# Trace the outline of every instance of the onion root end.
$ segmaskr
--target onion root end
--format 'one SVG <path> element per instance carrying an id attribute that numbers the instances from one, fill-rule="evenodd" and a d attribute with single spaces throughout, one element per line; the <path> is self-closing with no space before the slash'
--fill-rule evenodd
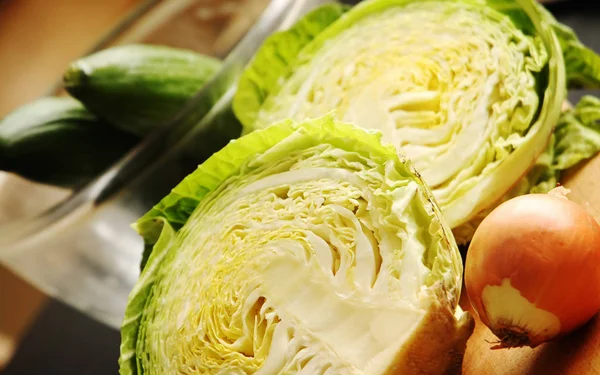
<path id="1" fill-rule="evenodd" d="M 524 330 L 518 327 L 512 326 L 510 327 L 503 327 L 498 329 L 494 329 L 493 332 L 499 339 L 491 349 L 496 349 L 515 348 L 527 346 L 532 348 L 538 345 L 532 345 L 532 341 L 528 333 Z"/>

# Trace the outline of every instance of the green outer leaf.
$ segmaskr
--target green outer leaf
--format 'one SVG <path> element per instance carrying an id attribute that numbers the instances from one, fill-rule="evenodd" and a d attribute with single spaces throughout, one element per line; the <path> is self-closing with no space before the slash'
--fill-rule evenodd
<path id="1" fill-rule="evenodd" d="M 143 374 L 142 369 L 138 367 L 136 348 L 140 330 L 143 329 L 142 321 L 143 317 L 143 313 L 146 305 L 151 299 L 152 290 L 156 280 L 157 270 L 160 266 L 162 261 L 175 237 L 175 231 L 164 218 L 155 218 L 154 222 L 160 229 L 160 234 L 157 241 L 153 246 L 153 251 L 135 286 L 131 292 L 129 298 L 125 313 L 125 318 L 121 328 L 121 340 L 119 364 L 121 375 Z"/>
<path id="2" fill-rule="evenodd" d="M 584 96 L 579 102 L 574 109 L 567 112 L 561 119 L 555 131 L 557 141 L 555 144 L 555 155 L 553 167 L 559 170 L 565 170 L 575 165 L 581 161 L 590 158 L 600 151 L 600 99 L 593 96 Z"/>
<path id="3" fill-rule="evenodd" d="M 564 56 L 567 79 L 569 88 L 588 88 L 586 89 L 600 88 L 600 56 L 595 52 L 581 43 L 574 31 L 568 26 L 561 24 L 554 20 L 553 27 L 559 39 Z"/>
<path id="4" fill-rule="evenodd" d="M 544 155 L 551 155 L 551 163 L 537 163 L 538 166 L 543 166 L 541 175 L 536 178 L 530 174 L 528 177 L 532 186 L 529 192 L 534 193 L 547 192 L 556 186 L 562 172 L 591 157 L 600 152 L 600 98 L 588 95 L 581 98 L 575 107 L 565 112 L 561 117 L 554 134 L 554 141 Z"/>
<path id="5" fill-rule="evenodd" d="M 335 3 L 324 5 L 310 12 L 293 26 L 290 29 L 272 34 L 263 44 L 246 69 L 238 84 L 238 89 L 233 101 L 233 108 L 234 112 L 243 125 L 245 130 L 254 122 L 257 114 L 265 99 L 276 87 L 280 79 L 290 73 L 289 66 L 296 58 L 303 48 L 331 24 L 341 17 L 350 7 Z"/>

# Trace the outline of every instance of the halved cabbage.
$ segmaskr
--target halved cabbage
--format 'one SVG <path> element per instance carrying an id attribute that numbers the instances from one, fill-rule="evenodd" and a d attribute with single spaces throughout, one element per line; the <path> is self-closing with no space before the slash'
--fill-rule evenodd
<path id="1" fill-rule="evenodd" d="M 244 125 L 246 133 L 266 126 L 277 119 L 288 118 L 299 120 L 315 117 L 334 110 L 337 118 L 354 123 L 365 128 L 381 130 L 384 138 L 410 159 L 432 189 L 449 225 L 455 229 L 497 202 L 526 173 L 544 150 L 560 114 L 561 105 L 566 95 L 567 72 L 573 83 L 592 85 L 599 82 L 600 72 L 597 56 L 581 44 L 571 30 L 559 24 L 540 6 L 531 0 L 367 0 L 347 11 L 342 6 L 328 5 L 312 12 L 291 29 L 272 36 L 258 52 L 240 80 L 233 108 Z M 561 44 L 568 53 L 569 65 L 565 66 Z"/>
<path id="2" fill-rule="evenodd" d="M 288 120 L 240 138 L 212 156 L 135 225 L 153 250 L 130 297 L 122 330 L 120 374 L 344 374 L 440 374 L 450 368 L 459 372 L 467 338 L 473 330 L 473 319 L 458 308 L 463 267 L 455 242 L 430 192 L 408 160 L 398 156 L 392 146 L 382 146 L 379 135 L 336 121 L 330 115 L 299 124 Z"/>

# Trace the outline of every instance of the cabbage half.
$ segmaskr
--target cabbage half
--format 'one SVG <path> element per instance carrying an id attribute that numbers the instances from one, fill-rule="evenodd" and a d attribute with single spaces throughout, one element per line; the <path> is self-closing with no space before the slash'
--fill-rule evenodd
<path id="1" fill-rule="evenodd" d="M 467 338 L 473 330 L 473 320 L 458 307 L 461 287 L 462 266 L 457 247 L 428 188 L 406 159 L 399 157 L 392 146 L 382 146 L 379 135 L 334 120 L 330 115 L 303 123 L 285 121 L 240 138 L 212 156 L 137 223 L 136 228 L 153 249 L 129 300 L 123 327 L 120 363 L 120 374 L 308 374 L 441 374 L 449 368 L 459 371 Z"/>
<path id="2" fill-rule="evenodd" d="M 246 133 L 266 126 L 277 119 L 288 118 L 299 120 L 315 117 L 333 111 L 338 119 L 355 123 L 362 127 L 382 131 L 384 141 L 391 143 L 412 161 L 430 187 L 451 228 L 459 227 L 496 202 L 525 175 L 546 147 L 560 114 L 561 104 L 565 98 L 567 79 L 574 85 L 595 86 L 600 80 L 598 56 L 581 44 L 571 30 L 555 21 L 546 11 L 531 0 L 367 0 L 350 9 L 337 5 L 328 5 L 313 11 L 291 29 L 272 36 L 260 49 L 240 80 L 233 108 L 244 125 Z"/>

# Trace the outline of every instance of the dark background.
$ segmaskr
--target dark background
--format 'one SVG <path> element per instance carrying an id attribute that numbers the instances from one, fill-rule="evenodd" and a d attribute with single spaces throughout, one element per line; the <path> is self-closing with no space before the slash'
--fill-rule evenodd
<path id="1" fill-rule="evenodd" d="M 118 370 L 118 363 L 120 336 L 119 332 L 94 321 L 56 300 L 52 300 L 44 309 L 25 337 L 11 362 L 1 373 L 5 375 L 56 374 L 64 375 L 79 374 L 93 375 L 116 374 Z M 600 53 L 600 4 L 590 1 L 565 0 L 547 6 L 560 21 L 574 28 L 582 42 Z M 577 91 L 569 93 L 569 99 L 575 103 L 584 92 Z M 593 94 L 600 95 L 599 91 Z"/>

